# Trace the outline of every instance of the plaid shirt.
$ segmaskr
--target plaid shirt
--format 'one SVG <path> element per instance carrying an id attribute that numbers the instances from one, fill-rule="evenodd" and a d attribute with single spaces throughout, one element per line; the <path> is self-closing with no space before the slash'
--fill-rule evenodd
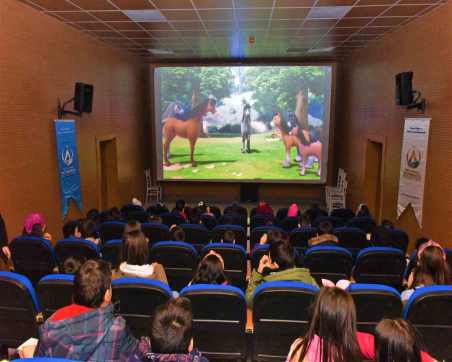
<path id="1" fill-rule="evenodd" d="M 44 357 L 51 357 L 66 358 L 83 361 L 111 361 L 109 362 L 129 361 L 134 354 L 138 353 L 139 343 L 132 335 L 126 326 L 125 320 L 121 317 L 115 317 L 113 313 L 113 305 L 111 304 L 104 308 L 98 308 L 92 311 L 81 314 L 76 317 L 58 321 L 52 321 L 50 317 L 40 329 L 40 341 L 38 349 L 37 356 Z"/>

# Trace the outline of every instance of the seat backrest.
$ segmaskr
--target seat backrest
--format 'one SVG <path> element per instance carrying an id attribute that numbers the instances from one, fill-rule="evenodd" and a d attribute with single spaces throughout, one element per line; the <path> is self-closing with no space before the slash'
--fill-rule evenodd
<path id="1" fill-rule="evenodd" d="M 429 353 L 438 360 L 449 360 L 452 355 L 452 285 L 438 285 L 434 286 L 429 286 L 417 289 L 411 296 L 403 309 L 403 316 L 413 324 L 420 334 L 426 346 Z"/>
<path id="2" fill-rule="evenodd" d="M 358 228 L 354 227 L 342 227 L 334 229 L 334 233 L 339 240 L 339 245 L 350 250 L 355 256 L 359 250 L 366 248 L 370 246 L 369 242 L 366 237 L 366 233 L 362 230 Z"/>
<path id="3" fill-rule="evenodd" d="M 120 239 L 123 237 L 123 233 L 126 225 L 126 223 L 118 221 L 108 221 L 100 224 L 100 231 L 102 242 L 105 244 L 107 241 L 115 239 Z"/>
<path id="4" fill-rule="evenodd" d="M 354 217 L 347 222 L 346 226 L 359 228 L 365 232 L 366 233 L 372 233 L 373 229 L 377 226 L 374 220 L 370 217 Z"/>
<path id="5" fill-rule="evenodd" d="M 307 330 L 309 322 L 309 307 L 314 301 L 315 297 L 319 290 L 317 287 L 299 282 L 269 282 L 261 284 L 256 290 L 254 294 L 253 311 L 254 333 L 254 351 L 253 360 L 284 361 L 292 343 L 295 339 L 303 335 Z"/>
<path id="6" fill-rule="evenodd" d="M 351 252 L 344 248 L 333 246 L 317 246 L 310 248 L 306 251 L 304 260 L 305 266 L 309 269 L 311 274 L 316 280 L 319 285 L 321 285 L 321 279 L 327 279 L 332 281 L 335 283 L 341 279 L 350 279 L 353 263 L 353 258 Z"/>
<path id="7" fill-rule="evenodd" d="M 403 276 L 406 265 L 406 261 L 404 255 L 401 250 L 387 247 L 371 247 L 361 250 L 358 254 L 356 260 L 354 272 L 354 279 L 359 283 L 369 283 L 389 285 L 397 289 L 402 286 Z"/>
<path id="8" fill-rule="evenodd" d="M 174 213 L 167 212 L 167 213 L 160 214 L 163 224 L 168 225 L 166 226 L 170 227 L 173 225 L 178 225 L 183 224 L 186 222 L 184 218 L 181 216 Z"/>
<path id="9" fill-rule="evenodd" d="M 269 230 L 276 230 L 280 231 L 283 235 L 287 235 L 287 233 L 282 229 L 276 226 L 270 226 L 272 225 L 268 226 L 263 226 L 257 227 L 251 230 L 250 239 L 250 249 L 252 250 L 255 244 L 259 243 L 259 241 L 263 234 L 268 233 Z"/>
<path id="10" fill-rule="evenodd" d="M 290 241 L 295 248 L 297 248 L 306 249 L 308 246 L 308 242 L 311 238 L 316 236 L 317 234 L 317 229 L 312 227 L 301 227 L 303 228 L 298 228 L 291 231 L 290 236 Z"/>
<path id="11" fill-rule="evenodd" d="M 239 205 L 230 205 L 225 208 L 223 212 L 223 215 L 232 214 L 238 214 L 244 216 L 246 219 L 248 216 L 248 212 L 246 208 Z"/>
<path id="12" fill-rule="evenodd" d="M 171 240 L 171 235 L 169 229 L 165 224 L 153 223 L 145 223 L 141 225 L 143 233 L 145 234 L 151 244 L 162 241 L 166 241 Z"/>
<path id="13" fill-rule="evenodd" d="M 247 254 L 245 249 L 241 245 L 226 243 L 210 243 L 203 248 L 201 254 L 202 258 L 212 250 L 220 254 L 223 258 L 225 266 L 225 272 L 226 276 L 232 285 L 244 290 L 246 285 L 245 278 L 246 280 L 247 264 Z"/>
<path id="14" fill-rule="evenodd" d="M 26 340 L 31 337 L 38 338 L 38 326 L 36 322 L 36 316 L 40 309 L 37 297 L 34 289 L 29 279 L 22 275 L 10 272 L 0 271 L 0 344 L 15 348 Z"/>
<path id="15" fill-rule="evenodd" d="M 206 244 L 210 241 L 210 234 L 208 230 L 204 225 L 198 224 L 181 224 L 180 227 L 184 230 L 185 234 L 185 242 L 193 245 L 199 252 L 202 248 Z"/>
<path id="16" fill-rule="evenodd" d="M 115 304 L 115 312 L 124 317 L 133 334 L 138 338 L 142 336 L 150 336 L 151 318 L 156 307 L 168 301 L 172 296 L 172 292 L 168 285 L 159 281 L 142 278 L 127 277 L 113 280 L 112 284 L 113 296 L 113 301 Z"/>
<path id="17" fill-rule="evenodd" d="M 25 275 L 35 286 L 43 276 L 51 273 L 56 265 L 54 251 L 49 241 L 43 238 L 23 236 L 15 238 L 9 245 L 11 252 L 15 272 Z"/>
<path id="18" fill-rule="evenodd" d="M 376 325 L 384 318 L 401 318 L 402 308 L 401 296 L 397 290 L 389 286 L 377 284 L 366 284 L 352 283 L 347 290 L 351 295 L 355 303 L 357 316 L 357 324 L 358 330 L 362 332 L 373 333 Z"/>
<path id="19" fill-rule="evenodd" d="M 251 216 L 250 221 L 250 228 L 253 229 L 258 227 L 265 226 L 269 223 L 273 224 L 274 220 L 274 218 L 272 215 L 262 214 L 259 214 Z"/>
<path id="20" fill-rule="evenodd" d="M 39 282 L 36 288 L 40 303 L 42 312 L 45 320 L 49 318 L 55 311 L 63 307 L 71 304 L 73 296 L 74 275 L 62 274 L 51 274 L 42 278 Z"/>
<path id="21" fill-rule="evenodd" d="M 247 244 L 246 236 L 246 232 L 244 228 L 242 226 L 236 225 L 218 225 L 212 230 L 211 234 L 212 238 L 212 242 L 220 242 L 223 240 L 224 234 L 227 230 L 233 231 L 235 235 L 235 240 L 236 244 L 238 244 L 246 248 Z"/>
<path id="22" fill-rule="evenodd" d="M 184 288 L 181 292 L 181 296 L 190 299 L 192 305 L 193 315 L 194 338 L 198 349 L 208 358 L 214 357 L 220 359 L 245 359 L 247 350 L 246 345 L 245 331 L 246 319 L 246 303 L 243 291 L 238 288 L 231 286 L 222 286 L 214 285 L 199 284 Z"/>
<path id="23" fill-rule="evenodd" d="M 100 256 L 100 252 L 98 246 L 94 243 L 92 241 L 74 238 L 69 238 L 58 241 L 55 247 L 55 253 L 57 262 L 60 272 L 63 272 L 63 266 L 66 259 L 70 257 L 75 257 L 88 260 L 94 259 L 98 259 Z"/>
<path id="24" fill-rule="evenodd" d="M 298 217 L 287 217 L 285 218 L 279 222 L 279 226 L 284 230 L 289 233 L 293 230 L 299 227 L 299 221 Z"/>
<path id="25" fill-rule="evenodd" d="M 219 225 L 237 225 L 242 227 L 246 229 L 248 225 L 248 223 L 247 216 L 245 216 L 241 214 L 224 214 L 219 220 Z"/>
<path id="26" fill-rule="evenodd" d="M 122 247 L 122 240 L 120 239 L 112 239 L 114 240 L 109 240 L 107 243 L 102 246 L 102 259 L 110 263 L 111 264 L 113 269 L 114 269 L 118 268 L 121 261 L 120 260 L 121 251 Z"/>
<path id="27" fill-rule="evenodd" d="M 400 249 L 403 253 L 406 253 L 408 247 L 409 241 L 409 237 L 407 233 L 403 230 L 399 229 L 393 229 L 391 232 L 392 246 L 391 244 L 392 247 Z"/>
<path id="28" fill-rule="evenodd" d="M 184 242 L 171 241 L 167 242 L 160 242 L 152 245 L 150 252 L 151 261 L 155 261 L 163 265 L 167 276 L 170 287 L 174 290 L 180 290 L 186 286 L 192 279 L 198 263 L 198 254 L 195 248 L 191 245 Z"/>

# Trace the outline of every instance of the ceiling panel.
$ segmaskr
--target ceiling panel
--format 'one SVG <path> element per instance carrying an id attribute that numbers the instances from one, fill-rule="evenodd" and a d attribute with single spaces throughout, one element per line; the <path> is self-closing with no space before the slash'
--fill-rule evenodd
<path id="1" fill-rule="evenodd" d="M 445 0 L 18 0 L 111 45 L 143 56 L 147 59 L 172 59 L 218 57 L 227 58 L 237 56 L 263 58 L 269 57 L 288 58 L 314 56 L 334 58 L 348 54 L 350 50 L 370 44 L 389 34 L 396 28 L 443 4 Z M 167 54 L 152 54 L 148 52 L 149 48 L 175 51 Z M 349 6 L 349 11 L 344 15 L 335 10 L 335 6 Z M 320 18 L 313 19 L 311 10 L 315 10 L 315 14 L 322 13 Z M 331 52 L 327 53 L 315 50 L 332 47 Z M 250 36 L 255 38 L 255 44 L 249 43 Z"/>

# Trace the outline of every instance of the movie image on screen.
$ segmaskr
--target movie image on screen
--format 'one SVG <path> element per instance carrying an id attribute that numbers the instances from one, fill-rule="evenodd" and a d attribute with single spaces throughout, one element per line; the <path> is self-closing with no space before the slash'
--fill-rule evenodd
<path id="1" fill-rule="evenodd" d="M 158 160 L 158 179 L 163 180 L 180 180 L 306 182 L 315 183 L 325 182 L 326 178 L 329 131 L 332 67 L 328 65 L 316 66 L 239 66 L 157 67 L 154 72 L 155 102 L 155 132 Z"/>

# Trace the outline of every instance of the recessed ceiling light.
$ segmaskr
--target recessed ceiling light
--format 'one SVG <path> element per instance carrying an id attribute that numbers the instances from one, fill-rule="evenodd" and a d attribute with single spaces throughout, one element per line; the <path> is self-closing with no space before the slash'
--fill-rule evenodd
<path id="1" fill-rule="evenodd" d="M 316 48 L 310 49 L 309 48 L 308 53 L 327 52 L 330 52 L 334 50 L 336 48 L 334 47 L 326 47 L 322 48 Z"/>
<path id="2" fill-rule="evenodd" d="M 352 6 L 319 6 L 317 7 L 312 7 L 307 16 L 307 19 L 341 19 L 351 10 Z"/>
<path id="3" fill-rule="evenodd" d="M 133 21 L 138 22 L 160 22 L 165 21 L 167 20 L 163 14 L 158 10 L 144 9 L 140 10 L 124 10 L 123 13 L 127 16 Z"/>

